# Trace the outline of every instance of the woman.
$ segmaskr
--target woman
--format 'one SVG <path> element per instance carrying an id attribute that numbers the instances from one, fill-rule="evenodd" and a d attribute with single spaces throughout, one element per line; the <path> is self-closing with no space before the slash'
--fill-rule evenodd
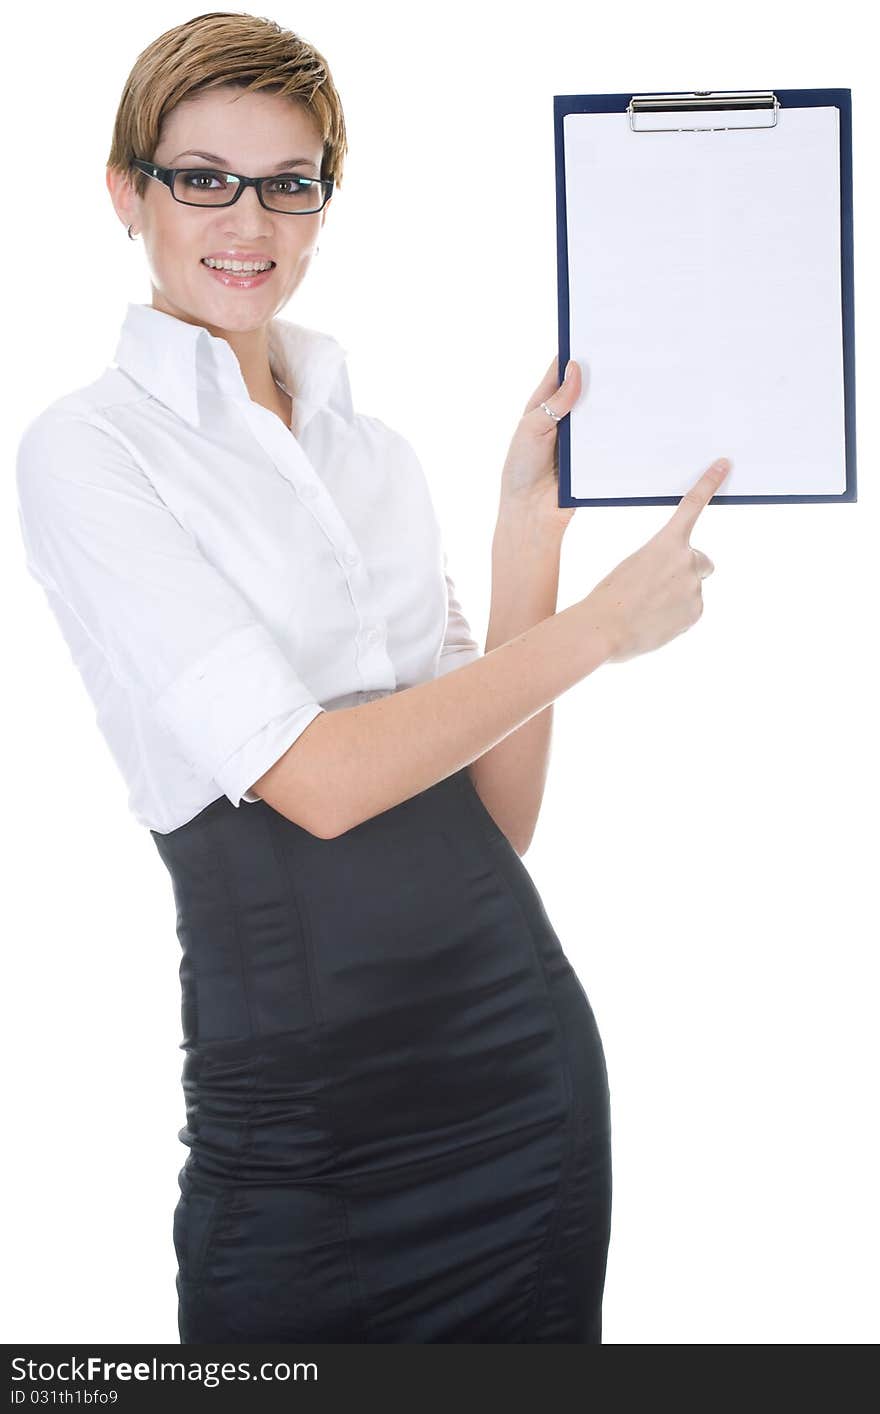
<path id="1" fill-rule="evenodd" d="M 339 343 L 277 315 L 306 275 L 341 171 L 346 139 L 340 102 L 323 57 L 302 39 L 256 16 L 211 13 L 169 30 L 138 56 L 119 105 L 106 181 L 128 235 L 145 240 L 153 303 L 128 306 L 114 365 L 92 384 L 57 400 L 27 427 L 18 452 L 19 507 L 29 569 L 45 588 L 129 789 L 129 803 L 171 874 L 180 940 L 187 1154 L 174 1221 L 181 1342 L 599 1342 L 611 1207 L 609 1091 L 603 1051 L 592 1010 L 522 862 L 541 802 L 553 700 L 600 665 L 658 647 L 697 620 L 708 559 L 688 546 L 688 533 L 725 473 L 706 472 L 660 533 L 577 605 L 555 613 L 560 542 L 571 513 L 556 506 L 555 428 L 580 393 L 579 369 L 560 386 L 552 365 L 517 427 L 504 469 L 493 553 L 492 629 L 482 656 L 455 598 L 428 489 L 412 448 L 380 420 L 355 412 Z"/>

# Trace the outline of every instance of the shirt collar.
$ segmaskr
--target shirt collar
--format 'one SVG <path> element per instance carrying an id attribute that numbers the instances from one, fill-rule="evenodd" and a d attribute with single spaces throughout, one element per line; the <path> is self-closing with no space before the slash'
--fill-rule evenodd
<path id="1" fill-rule="evenodd" d="M 192 324 L 149 305 L 128 303 L 115 354 L 115 365 L 163 404 L 196 428 L 200 426 L 198 388 L 201 377 L 233 398 L 250 399 L 238 360 L 229 342 L 198 324 Z M 276 316 L 270 321 L 268 339 L 271 372 L 294 399 L 294 420 L 299 433 L 313 414 L 325 406 L 350 422 L 354 415 L 346 361 L 347 351 L 333 336 Z"/>

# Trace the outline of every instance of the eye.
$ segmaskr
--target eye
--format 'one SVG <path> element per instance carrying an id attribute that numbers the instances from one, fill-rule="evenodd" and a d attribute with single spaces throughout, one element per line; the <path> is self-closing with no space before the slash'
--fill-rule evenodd
<path id="1" fill-rule="evenodd" d="M 289 195 L 294 193 L 298 190 L 308 190 L 312 184 L 311 179 L 294 174 L 284 174 L 271 179 L 267 185 L 278 195 Z"/>
<path id="2" fill-rule="evenodd" d="M 224 175 L 209 169 L 191 169 L 181 174 L 187 189 L 204 191 L 213 189 L 208 184 L 213 178 L 221 188 L 226 185 Z"/>

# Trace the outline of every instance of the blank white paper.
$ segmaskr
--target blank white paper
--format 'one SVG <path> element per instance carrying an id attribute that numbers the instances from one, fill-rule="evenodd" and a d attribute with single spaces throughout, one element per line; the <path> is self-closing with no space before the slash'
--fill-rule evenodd
<path id="1" fill-rule="evenodd" d="M 846 487 L 840 249 L 839 116 L 837 107 L 779 108 L 777 126 L 748 130 L 633 133 L 626 113 L 568 114 L 563 119 L 570 311 L 570 354 L 581 366 L 585 390 L 570 416 L 571 490 L 574 497 L 681 496 L 718 455 L 734 461 L 719 495 L 840 494 Z M 767 113 L 706 112 L 638 114 L 636 124 L 761 122 Z"/>

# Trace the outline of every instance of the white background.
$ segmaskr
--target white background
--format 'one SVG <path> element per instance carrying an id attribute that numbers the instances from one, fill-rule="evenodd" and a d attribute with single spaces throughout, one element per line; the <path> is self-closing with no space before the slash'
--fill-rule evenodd
<path id="1" fill-rule="evenodd" d="M 283 315 L 335 334 L 347 349 L 356 406 L 399 428 L 416 446 L 428 473 L 460 599 L 482 642 L 490 604 L 490 547 L 503 460 L 522 407 L 556 352 L 553 94 L 842 86 L 853 89 L 859 503 L 708 507 L 691 540 L 715 562 L 700 622 L 660 651 L 594 672 L 557 701 L 550 777 L 535 840 L 524 861 L 591 1000 L 605 1044 L 612 1093 L 614 1196 L 603 1327 L 605 1343 L 874 1343 L 880 1333 L 877 1305 L 877 622 L 876 67 L 864 9 L 745 2 L 724 17 L 697 4 L 602 6 L 447 3 L 440 7 L 299 0 L 264 12 L 307 37 L 326 56 L 343 99 L 350 144 L 344 179 L 321 237 L 321 254 Z M 177 1342 L 171 1217 L 183 1158 L 178 946 L 169 879 L 147 832 L 127 813 L 125 789 L 41 590 L 25 573 L 15 512 L 13 456 L 24 423 L 55 398 L 98 376 L 111 359 L 127 300 L 151 300 L 142 244 L 129 242 L 105 191 L 104 168 L 121 87 L 139 50 L 199 9 L 158 2 L 149 11 L 95 3 L 37 11 L 14 6 L 7 21 L 3 154 L 6 505 L 2 519 L 6 641 L 5 744 L 5 1340 L 35 1342 Z M 565 537 L 559 608 L 573 603 L 668 519 L 669 507 L 580 507 Z"/>

